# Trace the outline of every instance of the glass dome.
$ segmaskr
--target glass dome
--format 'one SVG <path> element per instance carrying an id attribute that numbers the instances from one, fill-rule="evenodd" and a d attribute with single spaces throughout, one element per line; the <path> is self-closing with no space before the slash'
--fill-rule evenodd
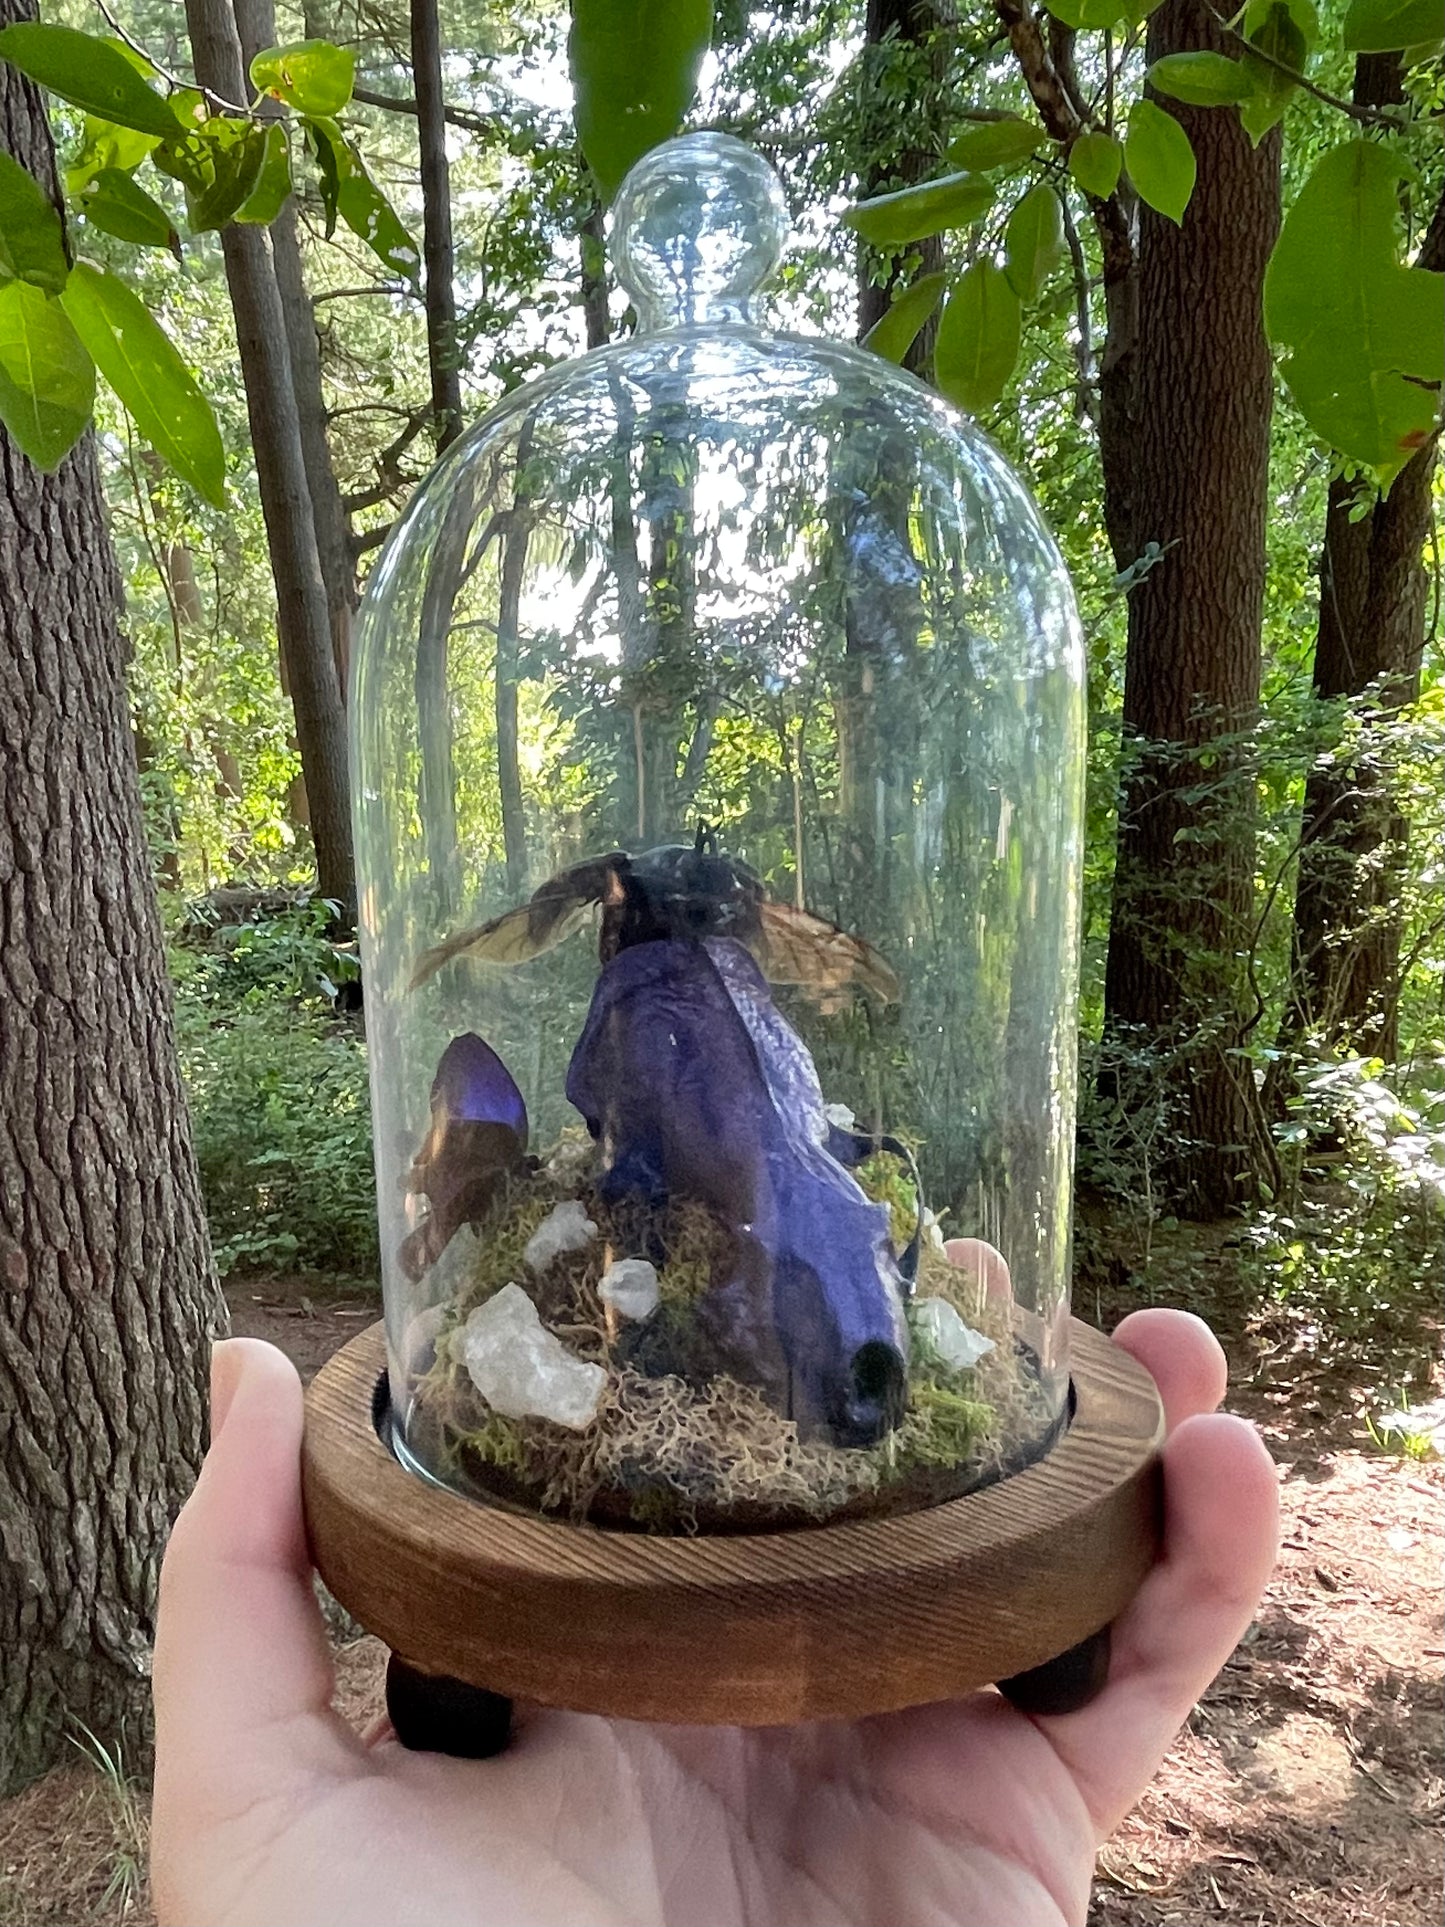
<path id="1" fill-rule="evenodd" d="M 635 336 L 560 367 L 509 398 L 450 449 L 416 495 L 376 564 L 358 626 L 352 704 L 357 851 L 395 1449 L 416 1470 L 483 1499 L 625 1530 L 716 1531 L 790 1527 L 925 1506 L 1009 1474 L 1045 1452 L 1064 1422 L 1084 720 L 1082 646 L 1067 572 L 1027 492 L 983 434 L 919 381 L 857 347 L 770 331 L 756 305 L 786 237 L 782 191 L 767 165 L 735 140 L 703 134 L 654 149 L 628 176 L 613 215 L 612 256 L 639 318 Z"/>

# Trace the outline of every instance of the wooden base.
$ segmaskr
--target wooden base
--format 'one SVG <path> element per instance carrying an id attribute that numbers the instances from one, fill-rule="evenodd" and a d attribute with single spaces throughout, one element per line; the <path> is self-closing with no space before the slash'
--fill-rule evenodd
<path id="1" fill-rule="evenodd" d="M 1010 1682 L 1083 1643 L 1097 1660 L 1100 1633 L 1129 1601 L 1157 1553 L 1160 1501 L 1157 1454 L 1163 1428 L 1159 1394 L 1145 1371 L 1099 1334 L 1076 1320 L 1069 1327 L 1075 1408 L 1069 1430 L 1043 1461 L 988 1489 L 912 1514 L 766 1534 L 665 1539 L 543 1520 L 488 1506 L 417 1479 L 381 1443 L 372 1421 L 372 1399 L 386 1360 L 381 1324 L 352 1341 L 327 1364 L 308 1391 L 303 1473 L 307 1521 L 316 1568 L 341 1603 L 419 1672 L 549 1705 L 646 1720 L 760 1725 L 867 1715 L 948 1698 L 996 1680 Z"/>

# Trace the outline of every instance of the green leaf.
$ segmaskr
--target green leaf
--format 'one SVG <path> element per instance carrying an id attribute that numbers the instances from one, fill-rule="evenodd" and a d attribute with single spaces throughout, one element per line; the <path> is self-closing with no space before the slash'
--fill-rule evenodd
<path id="1" fill-rule="evenodd" d="M 148 80 L 157 73 L 157 69 L 149 57 L 139 47 L 132 45 L 113 34 L 100 37 L 102 43 L 117 52 L 139 75 Z"/>
<path id="2" fill-rule="evenodd" d="M 844 214 L 844 222 L 869 243 L 886 251 L 955 227 L 967 225 L 981 218 L 992 205 L 995 189 L 987 179 L 973 173 L 954 173 L 924 184 L 907 188 L 858 203 Z"/>
<path id="3" fill-rule="evenodd" d="M 1343 25 L 1343 47 L 1348 51 L 1369 53 L 1401 50 L 1439 41 L 1444 31 L 1439 0 L 1351 0 Z"/>
<path id="4" fill-rule="evenodd" d="M 1065 24 L 1080 29 L 1097 31 L 1122 25 L 1127 28 L 1138 27 L 1161 4 L 1163 0 L 1046 0 L 1047 11 Z"/>
<path id="5" fill-rule="evenodd" d="M 1018 118 L 1010 118 L 970 125 L 954 138 L 947 151 L 947 158 L 954 169 L 977 172 L 986 172 L 996 168 L 1017 166 L 1031 157 L 1046 138 L 1043 128 Z"/>
<path id="6" fill-rule="evenodd" d="M 712 0 L 574 0 L 568 46 L 578 140 L 604 199 L 610 203 L 630 167 L 645 153 L 675 133 L 692 101 L 702 60 L 710 45 L 713 17 Z"/>
<path id="7" fill-rule="evenodd" d="M 1080 133 L 1069 150 L 1069 169 L 1071 176 L 1083 191 L 1099 199 L 1108 199 L 1116 189 L 1123 164 L 1123 148 L 1117 140 L 1103 132 Z"/>
<path id="8" fill-rule="evenodd" d="M 1066 25 L 1083 30 L 1100 30 L 1113 27 L 1127 21 L 1132 23 L 1136 14 L 1141 20 L 1144 16 L 1126 0 L 1046 0 L 1047 11 Z"/>
<path id="9" fill-rule="evenodd" d="M 285 128 L 276 121 L 266 128 L 263 161 L 252 192 L 236 211 L 235 220 L 243 224 L 270 225 L 285 204 L 292 189 L 289 144 Z"/>
<path id="10" fill-rule="evenodd" d="M 259 92 L 272 94 L 307 115 L 329 117 L 339 113 L 352 99 L 356 62 L 354 53 L 323 40 L 315 39 L 269 48 L 257 54 L 250 64 L 250 79 Z"/>
<path id="11" fill-rule="evenodd" d="M 43 471 L 53 470 L 83 434 L 93 412 L 95 368 L 60 302 L 26 281 L 13 280 L 0 285 L 0 418 L 16 445 Z"/>
<path id="12" fill-rule="evenodd" d="M 139 165 L 157 145 L 157 136 L 118 126 L 110 122 L 85 116 L 81 147 L 65 173 L 65 190 L 72 197 L 80 194 L 88 181 L 107 167 L 128 173 Z"/>
<path id="13" fill-rule="evenodd" d="M 6 152 L 0 148 L 0 280 L 21 279 L 49 293 L 59 293 L 69 271 L 60 216 L 35 178 Z"/>
<path id="14" fill-rule="evenodd" d="M 121 239 L 139 244 L 166 248 L 179 258 L 181 253 L 179 237 L 165 209 L 133 180 L 129 173 L 116 169 L 103 169 L 89 180 L 76 198 L 79 208 L 92 225 Z"/>
<path id="15" fill-rule="evenodd" d="M 414 288 L 418 285 L 419 250 L 396 213 L 368 173 L 357 149 L 346 140 L 336 122 L 312 118 L 306 122 L 307 137 L 317 158 L 321 176 L 323 199 L 328 211 L 328 236 L 337 214 L 386 266 Z"/>
<path id="16" fill-rule="evenodd" d="M 155 147 L 151 158 L 159 171 L 183 184 L 189 195 L 203 193 L 214 179 L 214 157 L 205 138 L 197 133 L 162 142 Z"/>
<path id="17" fill-rule="evenodd" d="M 0 29 L 0 55 L 54 95 L 106 121 L 163 137 L 176 133 L 179 125 L 168 104 L 149 87 L 130 61 L 105 40 L 69 28 L 33 22 L 19 22 Z"/>
<path id="18" fill-rule="evenodd" d="M 1253 79 L 1240 62 L 1215 53 L 1200 51 L 1164 56 L 1146 71 L 1146 79 L 1155 91 L 1188 104 L 1209 106 L 1235 104 L 1248 99 L 1255 89 Z"/>
<path id="19" fill-rule="evenodd" d="M 187 219 L 192 232 L 219 230 L 228 224 L 256 189 L 266 156 L 268 128 L 215 117 L 198 134 L 201 186 L 187 185 Z"/>
<path id="20" fill-rule="evenodd" d="M 369 175 L 355 147 L 345 143 L 346 166 L 341 169 L 338 202 L 340 217 L 384 265 L 414 288 L 419 284 L 420 252 L 394 209 Z"/>
<path id="21" fill-rule="evenodd" d="M 344 140 L 334 125 L 308 119 L 304 124 L 306 144 L 316 163 L 324 217 L 324 235 L 329 241 L 334 233 L 338 214 L 341 183 L 341 163 Z"/>
<path id="22" fill-rule="evenodd" d="M 998 404 L 1018 359 L 1021 336 L 1021 311 L 1019 299 L 1003 271 L 990 261 L 979 261 L 969 268 L 952 291 L 941 316 L 935 351 L 935 379 L 942 394 L 958 406 L 976 415 Z"/>
<path id="23" fill-rule="evenodd" d="M 193 133 L 203 130 L 212 116 L 210 106 L 204 95 L 198 89 L 186 88 L 172 94 L 169 104 L 184 133 Z"/>
<path id="24" fill-rule="evenodd" d="M 1180 225 L 1193 190 L 1197 167 L 1190 141 L 1177 120 L 1148 99 L 1140 99 L 1131 110 L 1124 153 L 1129 175 L 1140 197 L 1153 209 Z"/>
<path id="25" fill-rule="evenodd" d="M 1397 183 L 1405 174 L 1405 162 L 1385 145 L 1360 139 L 1334 148 L 1317 164 L 1286 218 L 1266 273 L 1263 303 L 1267 333 L 1287 351 L 1282 373 L 1313 432 L 1350 458 L 1373 469 L 1387 486 L 1433 429 L 1439 398 L 1429 385 L 1445 379 L 1445 276 L 1403 265 L 1399 256 Z"/>
<path id="26" fill-rule="evenodd" d="M 1008 281 L 1023 303 L 1036 301 L 1050 275 L 1066 254 L 1062 204 L 1055 189 L 1043 181 L 1023 196 L 1010 215 L 1005 234 L 1005 271 Z"/>
<path id="27" fill-rule="evenodd" d="M 947 282 L 947 274 L 937 272 L 919 277 L 892 301 L 890 306 L 864 337 L 862 345 L 894 364 L 901 364 L 917 336 L 937 307 Z"/>
<path id="28" fill-rule="evenodd" d="M 117 277 L 81 262 L 74 267 L 61 302 L 99 370 L 133 419 L 140 434 L 173 469 L 215 507 L 225 506 L 225 458 L 220 432 L 210 405 L 173 345 L 139 297 Z"/>
<path id="29" fill-rule="evenodd" d="M 1246 48 L 1241 62 L 1253 81 L 1253 95 L 1240 105 L 1240 120 L 1256 147 L 1265 134 L 1281 119 L 1298 85 L 1289 72 L 1282 72 L 1276 62 L 1295 73 L 1304 73 L 1310 50 L 1318 36 L 1318 22 L 1310 0 L 1250 0 L 1240 27 L 1251 48 L 1271 57 L 1267 62 Z"/>

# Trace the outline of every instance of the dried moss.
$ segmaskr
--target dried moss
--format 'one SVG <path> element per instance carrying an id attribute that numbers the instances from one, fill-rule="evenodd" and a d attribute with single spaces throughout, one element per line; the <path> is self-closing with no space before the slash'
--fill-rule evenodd
<path id="1" fill-rule="evenodd" d="M 920 1346 L 914 1348 L 905 1421 L 872 1448 L 844 1448 L 800 1435 L 797 1425 L 772 1409 L 760 1391 L 719 1370 L 699 1308 L 710 1286 L 732 1275 L 736 1238 L 707 1209 L 676 1203 L 658 1221 L 606 1207 L 588 1187 L 580 1153 L 573 1151 L 501 1202 L 478 1238 L 474 1266 L 446 1309 L 433 1367 L 417 1387 L 408 1433 L 415 1449 L 452 1482 L 547 1512 L 662 1533 L 821 1520 L 838 1514 L 906 1508 L 988 1481 L 1015 1460 L 1020 1445 L 1045 1433 L 1052 1415 L 1035 1373 L 1014 1342 L 1007 1310 L 986 1299 L 978 1282 L 925 1240 L 920 1261 L 919 1293 L 948 1298 L 972 1326 L 995 1339 L 995 1348 L 971 1372 L 952 1374 Z M 596 1418 L 581 1434 L 539 1418 L 507 1419 L 489 1410 L 476 1391 L 453 1341 L 471 1311 L 510 1281 L 529 1290 L 546 1324 L 579 1356 L 605 1364 L 608 1377 Z M 580 1197 L 599 1230 L 587 1250 L 559 1257 L 541 1281 L 527 1274 L 521 1253 L 539 1223 L 563 1197 Z M 660 1307 L 641 1325 L 618 1322 L 597 1296 L 605 1266 L 623 1256 L 646 1256 L 659 1266 Z M 892 1164 L 891 1184 L 902 1163 L 882 1153 L 869 1164 Z"/>

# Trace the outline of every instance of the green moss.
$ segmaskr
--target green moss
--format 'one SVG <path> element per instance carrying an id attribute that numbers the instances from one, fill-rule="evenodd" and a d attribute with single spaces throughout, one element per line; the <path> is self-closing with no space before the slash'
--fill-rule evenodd
<path id="1" fill-rule="evenodd" d="M 659 1482 L 640 1487 L 631 1497 L 630 1508 L 632 1519 L 639 1526 L 654 1533 L 665 1534 L 674 1533 L 687 1524 L 687 1505 L 682 1495 Z"/>
<path id="2" fill-rule="evenodd" d="M 549 1195 L 537 1196 L 514 1189 L 500 1210 L 495 1209 L 479 1233 L 481 1252 L 474 1276 L 455 1301 L 460 1323 L 471 1309 L 484 1302 L 510 1282 L 525 1283 L 528 1275 L 522 1258 L 527 1243 L 552 1210 L 556 1200 Z"/>
<path id="3" fill-rule="evenodd" d="M 485 1463 L 519 1474 L 525 1470 L 526 1458 L 524 1438 L 517 1421 L 491 1411 L 483 1424 L 460 1435 L 457 1440 L 457 1451 L 471 1454 Z"/>
<path id="4" fill-rule="evenodd" d="M 967 1395 L 940 1375 L 926 1373 L 911 1382 L 909 1411 L 895 1448 L 894 1472 L 913 1466 L 955 1467 L 967 1463 L 981 1437 L 987 1436 L 995 1415 L 989 1403 Z"/>
<path id="5" fill-rule="evenodd" d="M 730 1245 L 726 1233 L 709 1211 L 695 1204 L 676 1204 L 668 1210 L 661 1239 L 668 1256 L 657 1277 L 662 1307 L 690 1314 L 713 1281 L 715 1267 Z"/>
<path id="6" fill-rule="evenodd" d="M 891 1236 L 895 1247 L 902 1251 L 913 1238 L 918 1222 L 918 1193 L 907 1163 L 894 1154 L 879 1150 L 858 1164 L 854 1175 L 866 1195 L 875 1202 L 886 1204 L 890 1213 Z"/>
<path id="7" fill-rule="evenodd" d="M 808 1435 L 770 1406 L 761 1390 L 731 1377 L 703 1309 L 707 1293 L 735 1272 L 737 1237 L 697 1203 L 675 1203 L 662 1217 L 602 1204 L 581 1173 L 541 1172 L 517 1185 L 482 1229 L 448 1306 L 434 1366 L 419 1386 L 412 1419 L 421 1456 L 456 1483 L 528 1498 L 544 1513 L 625 1521 L 657 1533 L 697 1530 L 700 1520 L 826 1519 L 844 1509 L 918 1503 L 919 1475 L 957 1474 L 960 1491 L 1003 1469 L 1021 1440 L 1039 1435 L 1051 1415 L 1035 1374 L 1013 1341 L 1008 1315 L 925 1239 L 919 1290 L 952 1301 L 971 1325 L 995 1339 L 995 1349 L 968 1373 L 951 1373 L 914 1335 L 906 1416 L 897 1431 L 871 1449 L 843 1448 Z M 608 1380 L 595 1421 L 579 1434 L 537 1418 L 507 1419 L 490 1411 L 477 1394 L 460 1354 L 457 1332 L 473 1309 L 510 1281 L 524 1286 L 547 1324 L 575 1355 L 604 1365 Z M 668 1258 L 659 1268 L 660 1304 L 650 1319 L 634 1324 L 609 1316 L 597 1293 L 608 1262 L 660 1248 Z M 540 1278 L 528 1274 L 521 1254 L 539 1223 L 565 1198 L 579 1198 L 599 1229 L 585 1249 L 560 1256 Z M 867 1190 L 890 1209 L 894 1239 L 906 1244 L 916 1221 L 918 1198 L 904 1160 L 878 1152 L 859 1170 Z"/>

